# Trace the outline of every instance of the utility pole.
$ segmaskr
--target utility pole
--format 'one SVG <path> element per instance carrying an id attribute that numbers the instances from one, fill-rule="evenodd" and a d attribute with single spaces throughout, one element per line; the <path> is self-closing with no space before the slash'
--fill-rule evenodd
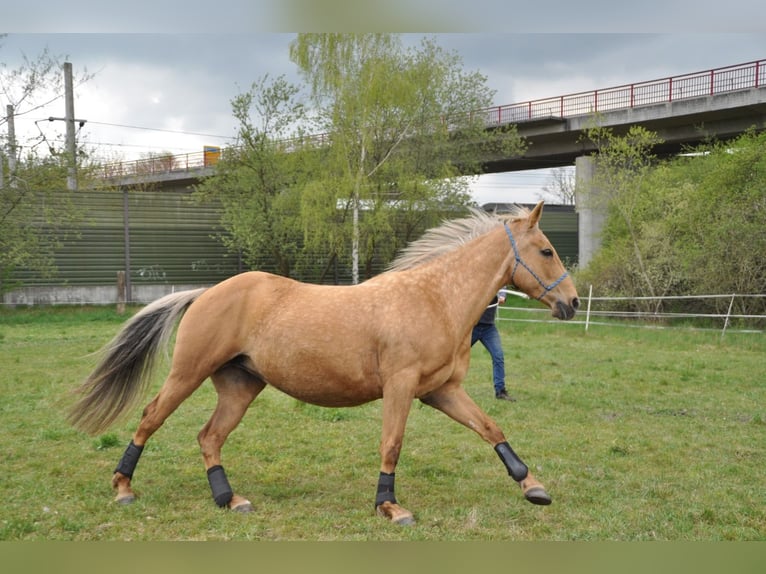
<path id="1" fill-rule="evenodd" d="M 65 112 L 66 134 L 66 147 L 68 159 L 67 189 L 72 190 L 77 190 L 77 177 L 76 173 L 77 161 L 75 133 L 74 104 L 72 70 L 72 64 L 66 61 L 63 65 L 64 72 L 65 94 Z"/>
<path id="2" fill-rule="evenodd" d="M 68 62 L 63 63 L 65 91 L 65 117 L 49 117 L 48 121 L 61 120 L 65 121 L 66 130 L 65 141 L 65 156 L 67 160 L 68 169 L 67 174 L 67 186 L 68 190 L 77 190 L 77 153 L 75 137 L 75 124 L 77 123 L 81 128 L 86 122 L 86 120 L 79 120 L 74 118 L 74 103 L 72 69 L 72 64 Z"/>
<path id="3" fill-rule="evenodd" d="M 14 106 L 9 103 L 6 107 L 8 130 L 8 161 L 9 183 L 9 187 L 15 187 L 16 159 L 16 140 L 15 131 Z M 0 179 L 2 179 L 1 174 Z"/>
<path id="4" fill-rule="evenodd" d="M 4 182 L 5 158 L 5 153 L 0 145 L 0 189 L 3 189 L 5 185 Z M 10 118 L 8 121 L 10 122 Z"/>

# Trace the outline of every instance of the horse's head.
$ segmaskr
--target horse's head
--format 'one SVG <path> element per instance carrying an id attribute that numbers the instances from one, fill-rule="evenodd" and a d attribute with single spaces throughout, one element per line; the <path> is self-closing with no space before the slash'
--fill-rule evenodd
<path id="1" fill-rule="evenodd" d="M 550 308 L 554 317 L 565 320 L 571 319 L 579 306 L 579 300 L 575 286 L 551 243 L 539 228 L 538 222 L 543 210 L 543 203 L 541 200 L 526 218 L 516 218 L 506 224 L 506 229 L 512 248 L 514 259 L 508 271 L 507 283 L 511 284 L 532 298 L 540 300 Z"/>

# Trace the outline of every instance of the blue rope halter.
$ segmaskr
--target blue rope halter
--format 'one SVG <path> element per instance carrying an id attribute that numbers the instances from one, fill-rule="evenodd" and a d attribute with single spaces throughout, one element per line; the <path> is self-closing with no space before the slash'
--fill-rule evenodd
<path id="1" fill-rule="evenodd" d="M 508 225 L 506 223 L 505 229 L 510 240 L 515 257 L 515 261 L 510 280 L 511 284 L 513 284 L 513 279 L 519 264 L 530 273 L 543 289 L 543 292 L 535 300 L 540 300 L 548 293 L 552 290 L 569 275 L 566 270 L 557 280 L 550 284 L 546 284 L 521 258 L 513 235 Z"/>

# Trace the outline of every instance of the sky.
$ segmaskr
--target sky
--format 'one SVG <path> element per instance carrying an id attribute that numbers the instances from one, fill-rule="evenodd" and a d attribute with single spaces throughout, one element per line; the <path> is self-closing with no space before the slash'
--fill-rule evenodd
<path id="1" fill-rule="evenodd" d="M 27 25 L 24 15 L 6 28 L 10 33 L 0 40 L 0 62 L 8 70 L 21 65 L 24 56 L 33 59 L 46 49 L 72 63 L 75 77 L 90 73 L 90 79 L 75 86 L 75 118 L 87 120 L 78 133 L 78 141 L 103 160 L 133 159 L 150 152 L 195 153 L 207 145 L 225 146 L 233 142 L 237 126 L 231 112 L 231 99 L 266 74 L 300 82 L 295 65 L 289 60 L 288 47 L 296 33 L 264 30 L 222 30 L 211 24 L 203 30 L 195 23 L 164 31 L 143 27 L 95 26 L 84 25 L 73 31 L 54 24 Z M 433 36 L 439 45 L 461 57 L 465 71 L 480 71 L 495 94 L 494 105 L 509 104 L 702 71 L 766 58 L 766 19 L 760 19 L 760 31 L 741 18 L 729 30 L 699 27 L 644 32 L 619 31 L 612 33 L 577 31 L 522 31 L 411 32 L 404 35 L 405 42 L 416 43 L 423 36 Z M 472 186 L 476 202 L 531 202 L 546 196 L 542 188 L 552 183 L 549 171 L 545 170 L 481 176 Z M 47 117 L 64 117 L 64 99 L 60 96 L 47 106 L 16 118 L 16 129 L 20 145 L 63 147 L 64 122 L 46 122 Z M 758 15 L 766 12 L 760 2 L 751 5 Z M 5 102 L 0 100 L 0 122 L 5 115 Z M 0 123 L 0 132 L 5 133 L 6 123 Z"/>

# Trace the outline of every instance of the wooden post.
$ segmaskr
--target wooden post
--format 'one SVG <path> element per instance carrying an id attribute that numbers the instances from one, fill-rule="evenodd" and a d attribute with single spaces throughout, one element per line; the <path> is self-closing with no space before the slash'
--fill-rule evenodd
<path id="1" fill-rule="evenodd" d="M 117 271 L 117 313 L 121 315 L 125 313 L 126 303 L 126 276 L 125 271 Z"/>
<path id="2" fill-rule="evenodd" d="M 732 295 L 725 319 L 721 335 L 721 339 L 723 339 L 726 330 L 728 326 L 730 321 L 730 317 L 736 295 L 737 294 L 732 294 Z"/>

